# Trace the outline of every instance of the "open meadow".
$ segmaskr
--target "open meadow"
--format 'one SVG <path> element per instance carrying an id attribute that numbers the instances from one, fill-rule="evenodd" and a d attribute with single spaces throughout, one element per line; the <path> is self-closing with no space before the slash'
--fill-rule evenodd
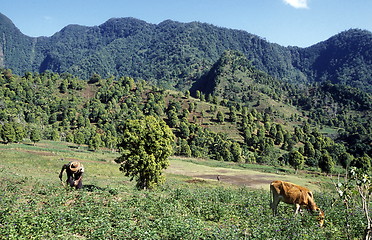
<path id="1" fill-rule="evenodd" d="M 153 190 L 137 190 L 132 182 L 119 171 L 119 165 L 112 161 L 120 155 L 105 150 L 89 151 L 83 146 L 79 147 L 70 143 L 62 142 L 42 141 L 34 145 L 30 143 L 0 145 L 0 226 L 0 239 L 7 239 L 348 239 L 360 239 L 365 228 L 362 209 L 359 203 L 350 204 L 351 208 L 348 215 L 342 203 L 338 200 L 330 180 L 326 176 L 301 172 L 296 176 L 288 169 L 264 167 L 258 172 L 258 168 L 208 160 L 171 157 L 169 168 L 165 171 L 166 183 Z M 279 203 L 279 214 L 274 217 L 269 206 L 271 197 L 267 187 L 272 180 L 285 180 L 306 186 L 314 190 L 315 200 L 326 216 L 325 227 L 319 227 L 315 217 L 306 212 L 294 219 L 292 206 Z M 83 162 L 86 171 L 83 180 L 84 188 L 78 191 L 62 185 L 58 178 L 62 165 L 73 160 Z M 215 180 L 219 174 L 220 181 Z"/>

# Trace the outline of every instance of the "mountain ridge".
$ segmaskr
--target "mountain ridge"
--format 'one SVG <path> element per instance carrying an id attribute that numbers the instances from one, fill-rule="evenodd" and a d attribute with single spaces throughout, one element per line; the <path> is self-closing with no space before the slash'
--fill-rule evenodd
<path id="1" fill-rule="evenodd" d="M 10 68 L 16 73 L 53 71 L 61 73 L 66 72 L 88 79 L 96 73 L 106 77 L 113 75 L 131 76 L 172 88 L 187 89 L 210 69 L 226 50 L 235 50 L 244 54 L 256 68 L 284 81 L 297 83 L 301 83 L 329 81 L 335 83 L 339 82 L 371 92 L 371 81 L 372 53 L 372 33 L 366 30 L 352 29 L 337 34 L 326 40 L 306 48 L 294 47 L 284 47 L 275 43 L 271 43 L 260 37 L 245 31 L 218 27 L 211 24 L 198 22 L 182 23 L 170 20 L 166 20 L 158 24 L 152 24 L 132 17 L 122 18 L 112 18 L 98 26 L 91 27 L 78 25 L 68 25 L 50 37 L 29 37 L 25 35 L 4 15 L 0 14 L 0 46 L 0 67 Z"/>

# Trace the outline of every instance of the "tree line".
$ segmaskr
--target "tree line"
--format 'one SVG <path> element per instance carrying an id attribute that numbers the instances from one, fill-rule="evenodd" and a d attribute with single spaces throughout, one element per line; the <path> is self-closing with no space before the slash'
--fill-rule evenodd
<path id="1" fill-rule="evenodd" d="M 148 116 L 153 116 L 165 122 L 174 132 L 176 139 L 173 144 L 174 153 L 181 156 L 210 158 L 220 161 L 231 161 L 241 163 L 280 164 L 290 164 L 297 170 L 305 165 L 318 168 L 326 172 L 331 172 L 336 163 L 344 167 L 350 166 L 370 165 L 370 149 L 358 141 L 355 145 L 350 142 L 340 140 L 347 139 L 355 128 L 343 128 L 335 139 L 326 136 L 313 124 L 315 120 L 310 119 L 293 128 L 275 121 L 276 117 L 269 111 L 257 111 L 238 102 L 220 100 L 212 95 L 206 96 L 202 93 L 198 93 L 199 99 L 191 98 L 189 92 L 170 92 L 142 81 L 136 81 L 131 77 L 110 78 L 104 79 L 97 75 L 93 75 L 88 82 L 79 79 L 69 74 L 61 74 L 46 72 L 42 74 L 28 72 L 23 77 L 12 74 L 10 69 L 2 69 L 0 76 L 0 136 L 3 143 L 20 142 L 27 138 L 34 142 L 44 139 L 71 142 L 79 145 L 87 145 L 93 151 L 103 147 L 116 151 L 123 135 L 121 127 L 129 120 L 133 120 Z M 227 125 L 235 126 L 241 139 L 233 139 L 228 133 L 221 131 L 212 131 L 210 126 Z M 370 129 L 364 124 L 364 138 L 370 133 Z M 351 118 L 347 123 L 354 123 L 356 127 L 358 122 Z M 202 109 L 208 105 L 210 109 Z"/>

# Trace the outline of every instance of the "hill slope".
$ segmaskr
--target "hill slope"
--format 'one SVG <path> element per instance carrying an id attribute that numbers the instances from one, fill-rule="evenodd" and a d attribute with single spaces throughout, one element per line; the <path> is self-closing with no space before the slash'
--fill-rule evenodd
<path id="1" fill-rule="evenodd" d="M 251 61 L 253 66 L 275 77 L 290 82 L 329 81 L 346 83 L 352 86 L 362 87 L 370 91 L 369 87 L 371 76 L 371 33 L 367 31 L 355 30 L 349 30 L 308 48 L 286 47 L 271 43 L 255 35 L 243 31 L 217 27 L 212 25 L 198 22 L 181 23 L 168 20 L 156 25 L 132 18 L 121 18 L 111 19 L 99 26 L 89 27 L 74 25 L 67 26 L 59 32 L 50 37 L 31 38 L 22 34 L 6 16 L 0 14 L 0 34 L 4 37 L 0 38 L 0 66 L 13 69 L 15 73 L 20 74 L 29 71 L 41 72 L 48 70 L 59 72 L 68 72 L 86 79 L 96 72 L 104 77 L 115 75 L 136 77 L 162 84 L 164 86 L 186 89 L 192 85 L 193 81 L 201 76 L 220 58 L 224 51 L 230 49 L 240 51 Z"/>
<path id="2" fill-rule="evenodd" d="M 213 65 L 209 72 L 208 72 L 197 81 L 195 83 L 190 90 L 193 93 L 198 90 L 206 94 L 211 94 L 220 98 L 240 102 L 250 102 L 259 100 L 258 94 L 270 95 L 270 98 L 279 99 L 282 94 L 284 83 L 263 72 L 256 69 L 246 57 L 246 56 L 237 51 L 228 51 L 230 50 L 224 52 L 220 59 Z"/>

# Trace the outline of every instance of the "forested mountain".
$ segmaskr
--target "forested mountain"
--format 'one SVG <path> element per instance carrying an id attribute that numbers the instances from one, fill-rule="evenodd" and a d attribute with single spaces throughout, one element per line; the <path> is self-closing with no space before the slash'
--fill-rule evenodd
<path id="1" fill-rule="evenodd" d="M 372 62 L 372 32 L 352 29 L 332 37 L 326 41 L 319 43 L 308 48 L 303 49 L 293 48 L 292 50 L 294 55 L 299 54 L 298 58 L 294 57 L 292 62 L 294 67 L 299 69 L 314 80 L 319 82 L 330 81 L 334 83 L 348 84 L 348 85 L 362 89 L 366 89 L 368 92 L 372 92 L 372 76 L 371 72 Z"/>
<path id="2" fill-rule="evenodd" d="M 221 57 L 212 67 L 212 68 L 195 83 L 190 90 L 193 95 L 198 90 L 206 94 L 211 94 L 220 98 L 240 102 L 250 102 L 260 100 L 259 94 L 264 94 L 275 100 L 283 100 L 283 89 L 287 88 L 287 83 L 276 79 L 264 72 L 256 69 L 243 53 L 232 50 L 228 50 L 223 53 Z"/>
<path id="3" fill-rule="evenodd" d="M 304 83 L 329 81 L 333 83 L 343 83 L 371 92 L 372 42 L 372 36 L 371 32 L 354 29 L 343 32 L 325 41 L 307 48 L 285 47 L 269 42 L 262 38 L 244 31 L 223 28 L 200 22 L 181 23 L 168 20 L 156 25 L 132 18 L 119 18 L 111 19 L 99 26 L 89 27 L 74 25 L 69 25 L 50 37 L 42 37 L 34 38 L 23 35 L 6 16 L 0 14 L 0 67 L 11 68 L 16 74 L 23 74 L 27 72 L 42 72 L 49 70 L 60 73 L 71 73 L 84 79 L 89 79 L 95 72 L 103 77 L 114 76 L 129 76 L 142 79 L 167 87 L 174 87 L 178 89 L 187 89 L 202 76 L 206 74 L 226 50 L 235 50 L 241 52 L 251 63 L 256 68 L 286 82 Z"/>

